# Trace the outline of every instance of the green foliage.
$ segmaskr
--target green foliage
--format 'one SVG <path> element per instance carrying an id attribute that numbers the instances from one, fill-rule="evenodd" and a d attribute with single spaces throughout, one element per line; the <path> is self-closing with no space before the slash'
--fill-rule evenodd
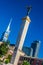
<path id="1" fill-rule="evenodd" d="M 1 65 L 1 60 L 0 63 Z"/>
<path id="2" fill-rule="evenodd" d="M 5 64 L 8 64 L 10 62 L 12 55 L 8 55 L 8 57 L 5 61 Z"/>
<path id="3" fill-rule="evenodd" d="M 1 53 L 0 56 L 1 57 L 2 57 Z"/>
<path id="4" fill-rule="evenodd" d="M 9 63 L 9 59 L 6 59 L 5 62 L 5 64 L 8 64 Z"/>
<path id="5" fill-rule="evenodd" d="M 9 48 L 8 49 L 9 42 L 3 42 L 3 43 L 0 47 L 0 57 L 6 54 Z"/>
<path id="6" fill-rule="evenodd" d="M 23 61 L 23 64 L 21 65 L 29 65 L 31 64 L 27 61 Z"/>
<path id="7" fill-rule="evenodd" d="M 8 55 L 8 58 L 6 59 L 9 59 L 9 63 L 10 62 L 12 55 Z"/>

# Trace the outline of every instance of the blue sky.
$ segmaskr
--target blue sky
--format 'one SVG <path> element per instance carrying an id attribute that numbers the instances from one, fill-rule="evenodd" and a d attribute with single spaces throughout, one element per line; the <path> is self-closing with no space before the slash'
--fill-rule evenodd
<path id="1" fill-rule="evenodd" d="M 8 25 L 11 18 L 14 19 L 12 21 L 11 28 L 11 32 L 9 38 L 9 39 L 12 44 L 15 44 L 16 42 L 16 41 L 20 27 L 21 26 L 22 18 L 26 16 L 26 7 L 27 5 L 31 5 L 32 7 L 32 9 L 29 16 L 30 16 L 31 22 L 28 30 L 24 44 L 26 46 L 30 47 L 32 42 L 35 40 L 40 40 L 41 41 L 40 50 L 39 54 L 38 55 L 39 58 L 43 58 L 43 0 L 0 0 L 0 39 L 2 34 L 4 31 L 5 31 Z"/>

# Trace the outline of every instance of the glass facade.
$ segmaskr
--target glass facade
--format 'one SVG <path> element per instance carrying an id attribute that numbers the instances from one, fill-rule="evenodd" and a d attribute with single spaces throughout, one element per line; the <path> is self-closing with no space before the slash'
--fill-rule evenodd
<path id="1" fill-rule="evenodd" d="M 23 47 L 22 51 L 28 56 L 32 56 L 32 52 L 33 52 L 32 48 L 27 47 Z"/>
<path id="2" fill-rule="evenodd" d="M 35 41 L 31 44 L 31 48 L 33 48 L 33 52 L 32 56 L 35 57 L 37 57 L 40 46 L 40 41 Z"/>

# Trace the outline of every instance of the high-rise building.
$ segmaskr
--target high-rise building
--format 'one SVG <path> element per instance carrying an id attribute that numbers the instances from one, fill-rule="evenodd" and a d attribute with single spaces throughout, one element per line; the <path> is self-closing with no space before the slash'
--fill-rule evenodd
<path id="1" fill-rule="evenodd" d="M 3 34 L 1 40 L 5 42 L 7 41 L 10 33 L 10 27 L 12 20 L 13 19 L 11 19 L 9 24 L 6 30 Z"/>
<path id="2" fill-rule="evenodd" d="M 23 47 L 22 51 L 28 56 L 32 56 L 33 52 L 33 49 L 30 47 Z"/>
<path id="3" fill-rule="evenodd" d="M 33 52 L 32 56 L 35 57 L 39 56 L 38 55 L 38 53 L 40 46 L 40 41 L 35 41 L 31 44 L 31 48 L 33 48 Z"/>

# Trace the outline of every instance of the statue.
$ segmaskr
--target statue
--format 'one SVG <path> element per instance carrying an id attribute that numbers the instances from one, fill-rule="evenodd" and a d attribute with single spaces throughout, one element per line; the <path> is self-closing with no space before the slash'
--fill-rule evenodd
<path id="1" fill-rule="evenodd" d="M 29 15 L 30 11 L 32 7 L 33 6 L 28 6 L 27 9 L 27 15 Z"/>

